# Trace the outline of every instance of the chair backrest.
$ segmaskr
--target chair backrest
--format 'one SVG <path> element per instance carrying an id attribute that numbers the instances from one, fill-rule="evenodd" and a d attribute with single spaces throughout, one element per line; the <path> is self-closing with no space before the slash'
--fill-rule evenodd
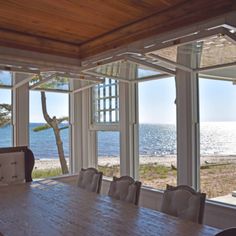
<path id="1" fill-rule="evenodd" d="M 215 235 L 216 236 L 235 236 L 236 234 L 236 228 L 229 228 L 227 229 L 226 229 Z"/>
<path id="2" fill-rule="evenodd" d="M 167 188 L 165 191 L 163 195 L 161 210 L 163 212 L 170 215 L 174 216 L 197 223 L 201 224 L 203 221 L 206 194 L 204 193 L 196 192 L 195 190 L 188 186 L 184 185 L 180 185 L 176 187 L 171 186 L 167 184 Z"/>
<path id="3" fill-rule="evenodd" d="M 88 191 L 93 192 L 100 193 L 101 186 L 103 173 L 102 172 L 98 172 L 98 170 L 94 168 L 90 168 L 84 169 L 82 168 L 79 174 L 79 176 L 77 182 L 77 186 Z"/>
<path id="4" fill-rule="evenodd" d="M 0 148 L 0 185 L 13 184 L 25 182 L 31 182 L 32 180 L 32 172 L 34 165 L 34 156 L 31 150 L 24 146 L 20 147 Z"/>
<path id="5" fill-rule="evenodd" d="M 109 190 L 108 195 L 116 199 L 131 203 L 138 205 L 140 192 L 141 186 L 141 182 L 135 180 L 129 176 L 123 176 L 119 178 L 115 177 L 113 177 L 113 181 L 111 182 Z"/>

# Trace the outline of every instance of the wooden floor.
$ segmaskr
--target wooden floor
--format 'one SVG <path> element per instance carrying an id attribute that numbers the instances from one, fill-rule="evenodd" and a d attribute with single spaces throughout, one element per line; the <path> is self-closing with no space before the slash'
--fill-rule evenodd
<path id="1" fill-rule="evenodd" d="M 4 236 L 37 236 L 41 235 L 46 236 L 58 236 L 63 235 L 67 236 L 74 235 L 117 235 L 121 236 L 130 235 L 135 235 L 186 236 L 204 235 L 205 236 L 215 235 L 220 230 L 210 227 L 196 224 L 180 220 L 162 213 L 148 209 L 135 206 L 134 205 L 111 199 L 110 197 L 87 192 L 71 185 L 62 183 L 52 180 L 45 180 L 28 184 L 23 184 L 1 188 L 0 199 L 0 230 Z"/>

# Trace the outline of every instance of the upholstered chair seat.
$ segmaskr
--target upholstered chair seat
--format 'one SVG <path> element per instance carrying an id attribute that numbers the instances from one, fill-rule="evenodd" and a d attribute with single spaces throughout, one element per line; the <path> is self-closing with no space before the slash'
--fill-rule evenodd
<path id="1" fill-rule="evenodd" d="M 34 156 L 31 150 L 26 147 L 12 147 L 10 148 L 0 148 L 0 185 L 5 185 L 21 183 L 28 182 L 32 181 L 32 176 L 31 176 L 34 164 Z"/>
<path id="2" fill-rule="evenodd" d="M 100 192 L 102 179 L 103 174 L 102 172 L 98 172 L 95 168 L 88 168 L 86 169 L 81 169 L 77 182 L 77 186 L 90 192 L 94 192 L 98 193 Z"/>
<path id="3" fill-rule="evenodd" d="M 113 181 L 111 182 L 109 190 L 108 195 L 116 199 L 131 203 L 138 205 L 139 198 L 141 185 L 141 182 L 137 181 L 134 181 L 134 179 L 128 176 L 122 176 L 124 177 L 116 178 L 118 177 L 113 177 Z"/>
<path id="4" fill-rule="evenodd" d="M 187 220 L 198 223 L 202 223 L 205 201 L 205 195 L 206 194 L 197 192 L 193 189 L 191 187 L 182 185 L 175 187 L 167 185 L 167 189 L 164 193 L 162 202 L 161 211 L 167 214 L 178 217 L 182 219 Z"/>

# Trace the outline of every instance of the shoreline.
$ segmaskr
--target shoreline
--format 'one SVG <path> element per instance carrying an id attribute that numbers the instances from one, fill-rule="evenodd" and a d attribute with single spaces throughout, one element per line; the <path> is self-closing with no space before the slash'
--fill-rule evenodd
<path id="1" fill-rule="evenodd" d="M 172 165 L 176 166 L 177 164 L 177 159 L 175 155 L 159 156 L 143 155 L 139 157 L 139 162 L 142 166 L 144 164 L 148 164 L 163 165 L 169 167 Z M 236 164 L 236 155 L 219 155 L 215 156 L 211 155 L 207 155 L 205 156 L 201 156 L 201 165 L 223 163 L 228 164 L 226 163 L 231 163 Z M 50 158 L 40 159 L 36 158 L 35 163 L 34 170 L 36 170 L 60 168 L 60 164 L 59 159 Z M 105 156 L 103 157 L 99 157 L 98 160 L 98 165 L 103 166 L 109 167 L 110 166 L 119 165 L 120 163 L 119 157 L 110 156 Z M 69 158 L 66 158 L 67 163 L 69 163 Z"/>

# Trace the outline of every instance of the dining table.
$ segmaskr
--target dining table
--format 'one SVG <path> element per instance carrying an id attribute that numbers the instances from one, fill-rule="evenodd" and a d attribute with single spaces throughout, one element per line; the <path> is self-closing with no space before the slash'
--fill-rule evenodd
<path id="1" fill-rule="evenodd" d="M 96 235 L 101 236 L 124 236 L 128 235 L 131 236 L 135 235 L 142 236 L 150 235 L 161 236 L 212 236 L 221 231 L 216 228 L 183 220 L 177 218 L 152 209 L 145 208 L 111 198 L 111 197 L 90 192 L 79 188 L 75 185 L 66 184 L 52 179 L 44 179 L 46 180 L 36 181 L 29 183 L 25 183 L 0 187 L 0 232 L 5 236 L 69 236 L 73 235 L 90 236 Z"/>

